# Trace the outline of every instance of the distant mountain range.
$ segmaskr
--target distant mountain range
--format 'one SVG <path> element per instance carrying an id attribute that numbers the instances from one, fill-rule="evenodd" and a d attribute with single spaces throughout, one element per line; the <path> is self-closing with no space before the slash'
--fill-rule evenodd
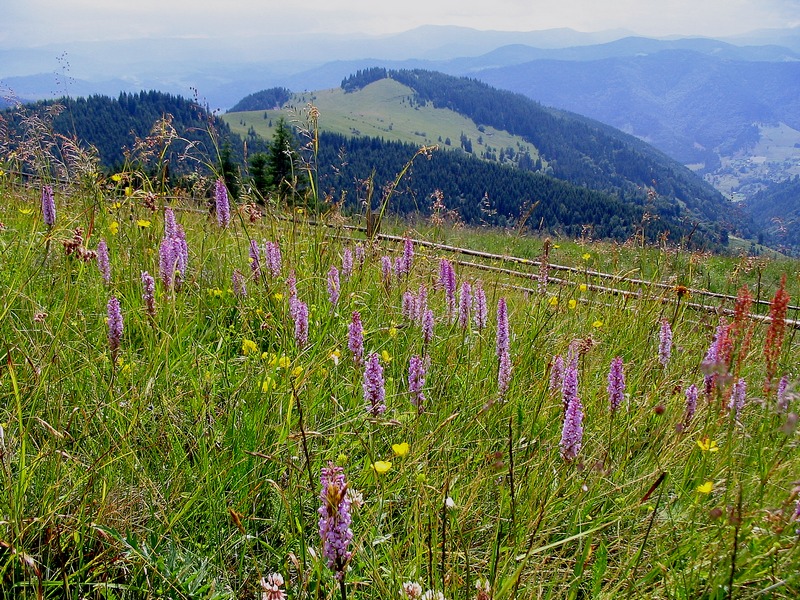
<path id="1" fill-rule="evenodd" d="M 745 152 L 759 141 L 759 136 L 753 125 L 785 123 L 800 133 L 800 58 L 775 60 L 745 60 L 681 49 L 670 49 L 630 56 L 615 56 L 594 60 L 567 60 L 539 59 L 517 65 L 483 70 L 479 75 L 480 79 L 497 87 L 518 91 L 547 105 L 560 107 L 600 120 L 646 140 L 684 163 L 704 163 L 707 170 L 714 170 L 721 156 L 732 156 Z M 752 54 L 773 54 L 766 51 Z"/>
<path id="2" fill-rule="evenodd" d="M 450 26 L 424 26 L 398 34 L 379 36 L 284 35 L 217 39 L 183 38 L 148 38 L 76 43 L 30 48 L 4 48 L 0 42 L 0 97 L 4 87 L 13 89 L 20 98 L 34 100 L 58 97 L 64 90 L 55 87 L 74 86 L 73 95 L 85 95 L 88 86 L 97 88 L 87 93 L 134 92 L 149 88 L 189 96 L 194 88 L 212 107 L 227 109 L 243 96 L 261 89 L 280 86 L 295 90 L 331 88 L 345 76 L 362 68 L 381 65 L 391 68 L 424 68 L 461 76 L 487 68 L 503 67 L 538 59 L 591 60 L 668 49 L 682 49 L 719 54 L 722 47 L 724 57 L 748 60 L 778 60 L 781 53 L 800 53 L 800 28 L 754 32 L 741 40 L 713 40 L 705 38 L 653 39 L 635 37 L 631 31 L 615 30 L 586 33 L 565 28 L 526 32 L 486 31 Z M 774 50 L 749 49 L 749 46 L 781 46 Z M 44 80 L 30 77 L 45 75 Z"/>
<path id="3" fill-rule="evenodd" d="M 188 96 L 196 93 L 200 102 L 214 110 L 224 110 L 252 92 L 278 86 L 296 91 L 332 88 L 357 70 L 378 66 L 396 70 L 425 69 L 474 78 L 503 89 L 520 92 L 545 105 L 582 114 L 635 135 L 696 170 L 725 195 L 740 200 L 800 172 L 800 27 L 761 31 L 722 40 L 703 38 L 649 39 L 624 31 L 585 33 L 564 29 L 527 32 L 482 31 L 457 27 L 427 26 L 390 36 L 275 36 L 224 40 L 174 39 L 122 40 L 20 50 L 0 48 L 0 97 L 12 95 L 21 100 L 129 92 L 152 89 Z"/>

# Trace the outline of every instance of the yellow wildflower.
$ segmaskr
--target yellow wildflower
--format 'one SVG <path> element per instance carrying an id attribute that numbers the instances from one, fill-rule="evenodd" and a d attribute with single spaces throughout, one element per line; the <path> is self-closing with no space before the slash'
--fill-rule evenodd
<path id="1" fill-rule="evenodd" d="M 151 225 L 151 221 L 142 219 L 138 219 L 136 222 L 137 226 L 141 228 L 149 228 Z"/>
<path id="2" fill-rule="evenodd" d="M 713 481 L 706 481 L 705 483 L 697 487 L 697 491 L 700 493 L 705 494 L 710 494 L 713 490 Z"/>
<path id="3" fill-rule="evenodd" d="M 605 323 L 601 320 L 596 320 L 592 323 L 592 327 L 595 328 L 601 328 L 604 324 Z"/>
<path id="4" fill-rule="evenodd" d="M 575 309 L 577 305 L 577 301 L 574 299 L 570 299 L 568 303 L 569 308 L 571 309 Z"/>
<path id="5" fill-rule="evenodd" d="M 585 283 L 581 283 L 583 284 L 580 284 L 579 289 L 582 293 L 583 292 L 587 291 L 588 288 L 586 284 Z"/>
<path id="6" fill-rule="evenodd" d="M 392 463 L 388 461 L 377 461 L 372 464 L 373 471 L 380 475 L 387 473 L 392 467 Z"/>
<path id="7" fill-rule="evenodd" d="M 398 334 L 398 330 L 395 326 L 391 326 L 388 331 L 390 337 L 392 338 L 396 338 Z"/>
<path id="8" fill-rule="evenodd" d="M 262 393 L 267 393 L 272 390 L 276 389 L 276 382 L 271 376 L 267 376 L 264 380 L 262 384 Z"/>
<path id="9" fill-rule="evenodd" d="M 291 363 L 291 361 L 286 355 L 282 355 L 278 361 L 278 365 L 280 368 L 284 368 L 284 369 L 289 367 Z"/>
<path id="10" fill-rule="evenodd" d="M 20 207 L 19 212 L 24 215 L 28 215 L 32 213 L 32 209 L 28 208 L 21 208 Z"/>
<path id="11" fill-rule="evenodd" d="M 111 176 L 112 181 L 116 182 L 120 182 L 122 180 L 122 176 L 119 172 Z"/>
<path id="12" fill-rule="evenodd" d="M 591 258 L 591 254 L 589 253 L 585 253 L 582 255 L 582 259 L 586 261 L 590 260 Z"/>
<path id="13" fill-rule="evenodd" d="M 111 235 L 118 235 L 120 224 L 116 221 L 113 222 L 108 225 L 108 230 Z"/>
<path id="14" fill-rule="evenodd" d="M 696 442 L 698 446 L 702 451 L 707 452 L 718 452 L 719 448 L 716 442 L 707 437 L 705 437 L 700 439 Z"/>
<path id="15" fill-rule="evenodd" d="M 132 196 L 133 192 L 133 188 L 131 186 L 127 186 L 124 191 L 125 191 L 125 195 L 129 197 Z"/>
<path id="16" fill-rule="evenodd" d="M 381 355 L 381 357 L 384 362 L 384 363 L 389 364 L 392 360 L 392 356 L 386 350 L 382 350 Z"/>
<path id="17" fill-rule="evenodd" d="M 341 352 L 337 347 L 330 355 L 331 360 L 333 361 L 335 365 L 338 365 L 341 357 Z"/>
<path id="18" fill-rule="evenodd" d="M 558 299 L 559 298 L 554 296 L 549 299 L 549 305 L 552 307 L 557 307 L 559 302 Z"/>
<path id="19" fill-rule="evenodd" d="M 392 449 L 395 455 L 399 457 L 406 456 L 410 450 L 410 446 L 406 441 L 401 443 L 392 445 Z"/>
<path id="20" fill-rule="evenodd" d="M 303 373 L 304 369 L 302 366 L 297 366 L 293 368 L 291 373 L 294 378 L 297 378 Z"/>
<path id="21" fill-rule="evenodd" d="M 278 292 L 277 292 L 273 294 L 273 299 L 277 301 L 281 301 L 283 298 L 283 294 Z"/>
<path id="22" fill-rule="evenodd" d="M 258 348 L 257 344 L 253 341 L 245 338 L 242 343 L 242 352 L 245 356 L 251 353 L 257 352 Z"/>

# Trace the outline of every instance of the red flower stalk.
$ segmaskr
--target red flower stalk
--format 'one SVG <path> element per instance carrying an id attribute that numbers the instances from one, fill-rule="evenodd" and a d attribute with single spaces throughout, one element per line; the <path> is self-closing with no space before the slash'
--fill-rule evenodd
<path id="1" fill-rule="evenodd" d="M 733 366 L 733 356 L 728 356 L 724 357 L 727 363 L 732 367 L 734 377 L 738 376 L 740 366 L 748 353 L 753 331 L 753 324 L 750 320 L 750 313 L 753 299 L 748 287 L 744 285 L 739 289 L 734 309 L 734 319 L 729 330 L 729 336 L 732 342 L 730 350 L 732 351 L 734 346 L 738 344 L 738 350 L 736 354 L 736 364 Z"/>
<path id="2" fill-rule="evenodd" d="M 768 393 L 772 386 L 772 382 L 777 370 L 777 363 L 781 352 L 785 331 L 785 319 L 790 298 L 785 289 L 787 275 L 783 274 L 779 288 L 776 292 L 770 306 L 770 324 L 766 336 L 764 351 L 766 366 L 766 379 L 764 385 L 764 392 Z"/>

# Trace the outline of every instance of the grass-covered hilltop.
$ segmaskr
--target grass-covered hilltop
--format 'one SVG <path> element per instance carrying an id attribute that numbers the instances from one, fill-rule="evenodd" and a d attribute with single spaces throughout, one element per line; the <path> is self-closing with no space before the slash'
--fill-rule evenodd
<path id="1" fill-rule="evenodd" d="M 161 114 L 126 141 L 120 157 L 104 164 L 103 151 L 57 127 L 90 104 L 25 108 L 0 126 L 0 598 L 340 599 L 795 598 L 800 594 L 800 464 L 797 433 L 800 265 L 779 254 L 713 254 L 720 222 L 700 220 L 702 202 L 670 221 L 663 194 L 650 188 L 639 205 L 625 182 L 601 190 L 514 167 L 520 190 L 541 190 L 502 215 L 502 200 L 492 192 L 474 220 L 461 213 L 476 202 L 429 184 L 445 166 L 498 177 L 512 167 L 431 148 L 341 137 L 332 151 L 318 128 L 325 114 L 311 104 L 299 112 L 300 134 L 277 122 L 274 137 L 246 147 L 203 110 L 180 118 Z M 76 126 L 110 132 L 109 122 L 75 120 Z M 359 182 L 335 177 L 352 164 L 360 165 Z M 602 207 L 621 207 L 605 234 Z M 377 169 L 380 152 L 403 158 Z"/>

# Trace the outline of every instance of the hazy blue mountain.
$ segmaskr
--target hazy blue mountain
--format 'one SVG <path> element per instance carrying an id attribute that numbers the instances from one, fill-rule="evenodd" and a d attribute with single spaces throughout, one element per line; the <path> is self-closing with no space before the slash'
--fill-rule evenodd
<path id="1" fill-rule="evenodd" d="M 554 48 L 516 43 L 497 47 L 484 54 L 447 58 L 444 54 L 424 53 L 430 58 L 417 58 L 402 60 L 391 60 L 377 57 L 348 60 L 335 60 L 290 74 L 267 73 L 251 90 L 244 89 L 242 80 L 237 81 L 237 89 L 249 93 L 272 86 L 280 86 L 299 91 L 335 87 L 341 79 L 354 72 L 376 66 L 392 69 L 422 69 L 433 70 L 453 75 L 466 75 L 484 79 L 482 73 L 487 70 L 512 66 L 543 59 L 577 61 L 589 61 L 615 57 L 634 57 L 652 54 L 665 50 L 689 50 L 719 59 L 751 61 L 800 61 L 800 54 L 779 46 L 763 46 L 741 47 L 716 40 L 704 38 L 689 38 L 673 40 L 659 40 L 631 36 L 606 43 Z M 413 40 L 412 31 L 406 39 L 410 44 Z M 548 41 L 541 35 L 542 43 Z M 413 32 L 423 33 L 422 29 Z"/>
<path id="2" fill-rule="evenodd" d="M 644 139 L 684 163 L 707 162 L 709 152 L 726 155 L 744 151 L 759 140 L 752 123 L 783 123 L 800 130 L 800 61 L 760 62 L 726 59 L 689 50 L 663 50 L 652 54 L 616 57 L 590 61 L 566 60 L 537 60 L 513 66 L 482 70 L 474 76 L 494 86 L 519 92 L 544 104 L 584 114 Z"/>
<path id="3" fill-rule="evenodd" d="M 755 45 L 774 44 L 789 48 L 796 52 L 800 52 L 800 24 L 793 27 L 780 29 L 763 29 L 725 38 L 726 40 L 738 45 Z"/>
<path id="4" fill-rule="evenodd" d="M 593 61 L 607 58 L 640 56 L 652 54 L 667 50 L 686 50 L 723 59 L 749 61 L 793 61 L 800 60 L 800 53 L 785 47 L 773 45 L 749 46 L 738 46 L 718 40 L 706 38 L 683 38 L 672 40 L 663 40 L 640 37 L 628 37 L 602 44 L 561 48 L 545 48 L 519 44 L 499 47 L 481 56 L 457 58 L 449 62 L 453 69 L 461 69 L 464 73 L 491 67 L 503 67 L 541 59 L 579 61 Z"/>
<path id="5" fill-rule="evenodd" d="M 575 46 L 595 45 L 631 35 L 629 31 L 620 29 L 586 33 L 566 28 L 558 28 L 528 32 L 486 31 L 463 27 L 426 25 L 398 34 L 376 40 L 370 56 L 388 59 L 403 60 L 411 58 L 419 58 L 434 61 L 448 60 L 466 56 L 478 56 L 503 46 L 517 44 L 546 48 L 563 48 Z"/>
<path id="6" fill-rule="evenodd" d="M 95 94 L 116 95 L 123 91 L 128 92 L 139 91 L 141 87 L 140 82 L 117 79 L 102 81 L 90 81 L 64 76 L 54 73 L 45 73 L 33 75 L 5 78 L 0 83 L 0 94 L 22 103 L 38 100 L 54 99 L 66 96 L 77 97 L 83 97 Z"/>
<path id="7" fill-rule="evenodd" d="M 524 44 L 547 48 L 603 43 L 631 34 L 623 30 L 592 33 L 583 33 L 567 29 L 556 29 L 528 32 L 483 31 L 461 27 L 439 26 L 423 26 L 402 33 L 378 36 L 361 35 L 273 34 L 260 36 L 215 38 L 154 37 L 56 44 L 32 48 L 4 47 L 0 44 L 0 78 L 66 70 L 75 77 L 91 80 L 128 76 L 153 78 L 172 73 L 184 73 L 202 70 L 219 73 L 230 67 L 276 65 L 292 65 L 285 72 L 298 72 L 332 60 L 353 60 L 373 57 L 384 60 L 405 60 L 413 58 L 441 60 L 483 54 L 501 46 L 512 44 Z M 125 73 L 119 73 L 120 65 L 124 65 Z"/>
<path id="8" fill-rule="evenodd" d="M 285 87 L 296 90 L 335 86 L 346 74 L 371 66 L 403 69 L 422 68 L 460 75 L 542 59 L 588 60 L 655 52 L 666 49 L 686 49 L 736 60 L 798 60 L 800 50 L 765 46 L 786 39 L 790 42 L 795 30 L 780 30 L 757 49 L 704 38 L 661 40 L 636 37 L 624 29 L 584 34 L 567 28 L 527 32 L 481 31 L 464 27 L 424 26 L 403 33 L 380 36 L 295 35 L 291 34 L 241 38 L 149 38 L 73 43 L 30 48 L 0 48 L 0 81 L 35 75 L 41 76 L 41 86 L 25 88 L 29 98 L 49 98 L 57 79 L 73 78 L 81 83 L 69 92 L 75 95 L 154 89 L 190 96 L 194 90 L 214 108 L 227 109 L 246 94 L 270 87 Z M 109 89 L 112 82 L 119 82 L 119 89 Z"/>

